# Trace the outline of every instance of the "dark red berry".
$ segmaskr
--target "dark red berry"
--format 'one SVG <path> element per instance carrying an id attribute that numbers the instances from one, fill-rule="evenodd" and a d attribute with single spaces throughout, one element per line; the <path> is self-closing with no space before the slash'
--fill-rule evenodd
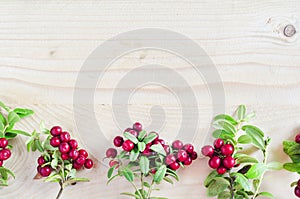
<path id="1" fill-rule="evenodd" d="M 196 160 L 198 157 L 198 156 L 197 152 L 194 151 L 191 155 L 190 153 L 190 158 L 191 156 L 192 160 Z"/>
<path id="2" fill-rule="evenodd" d="M 167 155 L 170 154 L 170 149 L 169 145 L 165 145 L 163 146 L 165 151 Z"/>
<path id="3" fill-rule="evenodd" d="M 39 165 L 42 165 L 46 163 L 46 161 L 43 156 L 40 156 L 37 161 Z"/>
<path id="4" fill-rule="evenodd" d="M 192 161 L 191 157 L 189 157 L 182 163 L 186 166 L 187 166 L 191 165 Z"/>
<path id="5" fill-rule="evenodd" d="M 300 188 L 296 186 L 294 190 L 295 195 L 299 198 L 300 198 Z"/>
<path id="6" fill-rule="evenodd" d="M 300 189 L 300 178 L 297 183 L 297 185 Z"/>
<path id="7" fill-rule="evenodd" d="M 234 148 L 232 144 L 226 144 L 222 146 L 221 149 L 222 154 L 226 156 L 232 155 L 234 151 Z"/>
<path id="8" fill-rule="evenodd" d="M 54 136 L 59 136 L 62 131 L 62 128 L 59 126 L 55 126 L 51 128 L 53 129 L 50 130 L 51 135 Z"/>
<path id="9" fill-rule="evenodd" d="M 139 133 L 135 130 L 130 130 L 129 133 L 136 137 L 138 137 Z"/>
<path id="10" fill-rule="evenodd" d="M 52 137 L 50 140 L 50 145 L 54 147 L 58 147 L 60 144 L 60 139 L 57 137 Z"/>
<path id="11" fill-rule="evenodd" d="M 224 166 L 228 169 L 232 169 L 230 168 L 234 167 L 235 163 L 235 159 L 232 157 L 230 156 L 228 156 L 224 158 L 222 162 Z"/>
<path id="12" fill-rule="evenodd" d="M 223 140 L 219 138 L 220 139 L 216 139 L 214 142 L 214 147 L 218 149 L 222 147 L 224 143 L 224 141 Z"/>
<path id="13" fill-rule="evenodd" d="M 176 157 L 172 154 L 166 156 L 166 160 L 165 161 L 166 165 L 170 165 L 174 163 L 175 161 L 176 163 Z"/>
<path id="14" fill-rule="evenodd" d="M 225 167 L 221 166 L 217 169 L 218 174 L 222 174 L 221 175 L 225 173 L 226 173 L 227 169 Z"/>
<path id="15" fill-rule="evenodd" d="M 63 142 L 69 142 L 71 137 L 70 138 L 70 134 L 67 132 L 62 132 L 60 135 L 60 140 Z"/>
<path id="16" fill-rule="evenodd" d="M 82 164 L 78 164 L 75 160 L 75 162 L 73 162 L 73 168 L 77 170 L 81 169 L 83 165 Z"/>
<path id="17" fill-rule="evenodd" d="M 300 143 L 300 134 L 297 134 L 295 137 L 295 142 Z"/>
<path id="18" fill-rule="evenodd" d="M 0 138 L 0 148 L 4 148 L 7 147 L 8 143 L 8 140 L 5 138 Z"/>
<path id="19" fill-rule="evenodd" d="M 79 152 L 75 149 L 71 149 L 69 153 L 70 154 L 68 154 L 71 159 L 76 160 L 78 158 L 79 154 Z"/>
<path id="20" fill-rule="evenodd" d="M 148 148 L 147 148 L 141 153 L 145 156 L 151 156 L 152 154 L 151 150 Z"/>
<path id="21" fill-rule="evenodd" d="M 152 174 L 155 174 L 157 170 L 154 168 L 150 170 L 151 175 Z"/>
<path id="22" fill-rule="evenodd" d="M 124 139 L 120 136 L 116 136 L 113 141 L 114 145 L 114 146 L 119 147 L 121 147 L 124 141 Z"/>
<path id="23" fill-rule="evenodd" d="M 171 168 L 171 169 L 176 171 L 177 170 L 180 168 L 180 164 L 176 162 L 173 163 L 168 166 Z"/>
<path id="24" fill-rule="evenodd" d="M 3 161 L 1 159 L 0 161 L 0 167 L 4 166 L 3 165 Z"/>
<path id="25" fill-rule="evenodd" d="M 68 153 L 62 153 L 61 156 L 62 160 L 68 160 L 69 158 L 69 157 Z"/>
<path id="26" fill-rule="evenodd" d="M 40 169 L 42 168 L 41 165 L 38 165 L 37 168 L 37 172 L 40 173 Z"/>
<path id="27" fill-rule="evenodd" d="M 123 143 L 122 147 L 124 151 L 130 152 L 134 147 L 134 143 L 132 141 L 128 140 L 127 140 Z"/>
<path id="28" fill-rule="evenodd" d="M 78 143 L 75 139 L 71 139 L 71 141 L 70 139 L 68 143 L 72 149 L 77 149 L 78 147 Z"/>
<path id="29" fill-rule="evenodd" d="M 84 162 L 84 167 L 88 169 L 91 169 L 92 168 L 94 164 L 92 160 L 90 159 L 86 159 L 85 164 Z"/>
<path id="30" fill-rule="evenodd" d="M 59 146 L 59 151 L 62 153 L 68 153 L 70 150 L 70 145 L 66 142 L 62 142 Z"/>
<path id="31" fill-rule="evenodd" d="M 88 156 L 88 152 L 86 150 L 82 149 L 79 150 L 79 155 L 83 155 L 86 159 Z"/>
<path id="32" fill-rule="evenodd" d="M 194 146 L 191 144 L 187 144 L 183 146 L 184 149 L 187 153 L 192 154 L 194 151 Z"/>
<path id="33" fill-rule="evenodd" d="M 4 161 L 10 158 L 11 154 L 11 151 L 8 149 L 3 149 L 1 150 L 0 151 L 0 160 L 3 160 Z"/>
<path id="34" fill-rule="evenodd" d="M 183 147 L 183 143 L 179 140 L 175 140 L 172 144 L 173 149 L 181 149 Z"/>
<path id="35" fill-rule="evenodd" d="M 207 145 L 203 147 L 202 146 L 201 152 L 204 156 L 211 157 L 214 155 L 214 148 L 212 146 L 208 145 Z"/>
<path id="36" fill-rule="evenodd" d="M 138 122 L 137 122 L 133 124 L 133 129 L 137 131 L 138 132 L 142 131 L 142 124 Z"/>
<path id="37" fill-rule="evenodd" d="M 112 160 L 109 162 L 109 166 L 112 167 L 115 165 L 117 165 L 116 168 L 120 167 L 119 166 L 119 162 L 114 160 Z"/>
<path id="38" fill-rule="evenodd" d="M 212 169 L 216 169 L 220 166 L 221 162 L 221 159 L 217 156 L 213 156 L 209 161 L 209 165 Z"/>
<path id="39" fill-rule="evenodd" d="M 117 150 L 113 148 L 108 148 L 110 149 L 107 149 L 106 153 L 106 157 L 109 158 L 115 158 L 117 155 Z"/>
<path id="40" fill-rule="evenodd" d="M 177 160 L 181 162 L 184 162 L 188 157 L 188 155 L 186 151 L 184 150 L 179 150 L 177 154 Z"/>
<path id="41" fill-rule="evenodd" d="M 130 132 L 128 131 L 132 130 L 132 128 L 128 128 L 124 130 L 124 134 L 126 132 Z"/>
<path id="42" fill-rule="evenodd" d="M 46 167 L 41 167 L 40 170 L 39 174 L 40 173 L 42 177 L 48 177 L 51 173 L 51 168 L 48 166 L 44 166 Z"/>
<path id="43" fill-rule="evenodd" d="M 86 159 L 83 155 L 79 155 L 77 159 L 75 161 L 77 164 L 82 165 L 85 163 Z"/>

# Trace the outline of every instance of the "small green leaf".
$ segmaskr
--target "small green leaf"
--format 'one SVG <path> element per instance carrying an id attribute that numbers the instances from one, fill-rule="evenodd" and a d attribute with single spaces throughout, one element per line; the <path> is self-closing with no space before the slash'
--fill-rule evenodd
<path id="1" fill-rule="evenodd" d="M 137 144 L 139 142 L 137 138 L 135 136 L 128 132 L 124 132 L 124 137 L 131 141 L 135 144 Z"/>
<path id="2" fill-rule="evenodd" d="M 7 132 L 17 134 L 26 136 L 30 137 L 32 135 L 24 131 L 20 130 L 14 130 L 10 129 L 12 130 L 7 130 Z"/>
<path id="3" fill-rule="evenodd" d="M 156 133 L 152 132 L 151 133 L 150 132 L 148 136 L 144 138 L 143 142 L 146 144 L 147 144 L 153 141 L 157 138 L 158 135 Z"/>
<path id="4" fill-rule="evenodd" d="M 11 111 L 10 113 L 9 111 L 8 118 L 8 122 L 11 126 L 12 123 L 12 125 L 19 121 L 20 119 L 20 118 L 15 112 Z"/>
<path id="5" fill-rule="evenodd" d="M 20 118 L 24 118 L 33 114 L 35 113 L 32 111 L 33 110 L 21 108 L 17 108 L 13 110 Z"/>
<path id="6" fill-rule="evenodd" d="M 140 152 L 143 152 L 145 150 L 146 146 L 147 145 L 143 142 L 139 142 L 138 144 L 138 148 Z"/>
<path id="7" fill-rule="evenodd" d="M 270 170 L 281 170 L 283 167 L 282 163 L 278 162 L 271 162 L 267 164 L 267 169 Z"/>
<path id="8" fill-rule="evenodd" d="M 120 195 L 129 196 L 136 198 L 136 195 L 128 192 L 123 192 L 121 193 L 120 194 Z M 138 197 L 138 199 L 139 199 L 139 198 Z"/>
<path id="9" fill-rule="evenodd" d="M 4 123 L 4 127 L 7 123 L 7 121 L 3 114 L 0 112 L 0 120 L 2 123 L 3 125 Z"/>
<path id="10" fill-rule="evenodd" d="M 222 176 L 218 174 L 216 170 L 213 170 L 206 178 L 204 182 L 204 186 L 207 187 L 208 187 L 211 182 L 212 182 L 214 178 Z"/>
<path id="11" fill-rule="evenodd" d="M 242 128 L 242 130 L 247 131 L 245 130 L 250 130 L 252 132 L 261 136 L 262 137 L 264 137 L 264 134 L 262 130 L 255 126 L 251 125 L 244 125 Z"/>
<path id="12" fill-rule="evenodd" d="M 283 141 L 283 148 L 284 152 L 288 155 L 291 155 L 289 154 L 290 148 L 292 148 L 294 146 L 298 146 L 299 144 L 295 142 L 291 141 Z"/>
<path id="13" fill-rule="evenodd" d="M 138 139 L 141 141 L 144 139 L 147 134 L 148 133 L 144 130 L 143 130 L 139 132 Z"/>
<path id="14" fill-rule="evenodd" d="M 143 186 L 146 186 L 144 187 L 150 188 L 152 186 L 147 182 L 143 182 Z"/>
<path id="15" fill-rule="evenodd" d="M 153 182 L 160 183 L 162 181 L 165 176 L 167 169 L 165 165 L 164 165 L 160 166 L 160 167 L 155 174 L 153 180 L 155 181 Z"/>
<path id="16" fill-rule="evenodd" d="M 139 155 L 139 151 L 136 149 L 135 149 L 130 152 L 130 156 L 129 157 L 130 161 L 136 161 Z"/>
<path id="17" fill-rule="evenodd" d="M 249 135 L 245 134 L 246 135 L 241 135 L 238 139 L 238 143 L 243 144 L 248 144 L 252 142 L 252 139 Z"/>
<path id="18" fill-rule="evenodd" d="M 224 140 L 229 140 L 233 142 L 234 144 L 235 142 L 234 137 L 235 139 L 235 134 L 234 134 L 230 132 L 228 132 L 222 129 L 218 129 L 216 130 L 212 133 L 212 136 L 215 138 L 220 138 Z"/>
<path id="19" fill-rule="evenodd" d="M 291 183 L 290 186 L 293 187 L 298 185 L 298 181 L 295 181 Z"/>
<path id="20" fill-rule="evenodd" d="M 214 178 L 212 182 L 209 185 L 207 189 L 207 194 L 209 197 L 213 197 L 217 196 L 226 189 L 227 189 L 230 184 L 227 180 L 221 177 L 218 177 Z"/>
<path id="21" fill-rule="evenodd" d="M 247 178 L 252 179 L 260 177 L 266 170 L 267 169 L 265 164 L 261 163 L 256 163 L 255 165 L 254 163 L 245 175 Z"/>
<path id="22" fill-rule="evenodd" d="M 10 112 L 10 110 L 1 100 L 0 102 L 0 107 L 1 107 L 7 111 L 8 112 Z"/>
<path id="23" fill-rule="evenodd" d="M 225 191 L 221 192 L 218 196 L 218 199 L 229 199 L 231 195 L 229 191 Z"/>
<path id="24" fill-rule="evenodd" d="M 170 178 L 166 177 L 164 177 L 163 180 L 171 184 L 175 184 L 173 182 Z"/>
<path id="25" fill-rule="evenodd" d="M 122 171 L 123 176 L 130 182 L 133 182 L 134 178 L 134 174 L 133 173 L 130 169 L 126 168 Z"/>
<path id="26" fill-rule="evenodd" d="M 151 146 L 150 149 L 158 153 L 158 154 L 162 154 L 160 155 L 166 156 L 166 153 L 164 149 L 161 144 L 155 144 Z"/>
<path id="27" fill-rule="evenodd" d="M 5 134 L 5 138 L 7 139 L 11 139 L 17 136 L 17 134 L 8 132 L 6 133 Z"/>
<path id="28" fill-rule="evenodd" d="M 35 145 L 39 152 L 42 152 L 40 153 L 44 152 L 44 150 L 39 139 L 35 139 L 34 142 Z"/>
<path id="29" fill-rule="evenodd" d="M 258 163 L 258 160 L 251 156 L 244 154 L 240 154 L 238 153 L 233 156 L 236 158 L 236 162 L 237 164 L 246 163 Z"/>
<path id="30" fill-rule="evenodd" d="M 107 175 L 108 178 L 112 178 L 111 177 L 115 169 L 116 165 L 114 165 L 114 166 L 109 168 Z"/>
<path id="31" fill-rule="evenodd" d="M 300 163 L 285 163 L 283 166 L 284 169 L 292 172 L 299 172 L 300 170 Z"/>
<path id="32" fill-rule="evenodd" d="M 61 178 L 61 176 L 60 175 L 55 173 L 56 172 L 54 172 L 43 181 L 48 182 L 56 182 L 56 180 L 60 180 Z"/>
<path id="33" fill-rule="evenodd" d="M 150 162 L 148 158 L 144 156 L 141 156 L 139 164 L 140 166 L 141 172 L 144 174 L 148 174 L 150 168 L 149 167 Z"/>
<path id="34" fill-rule="evenodd" d="M 4 137 L 4 132 L 3 132 L 5 127 L 4 126 L 3 122 L 0 120 L 0 136 L 1 138 Z"/>
<path id="35" fill-rule="evenodd" d="M 216 121 L 219 120 L 224 120 L 232 124 L 233 125 L 239 124 L 238 123 L 234 118 L 229 115 L 224 114 L 220 114 L 220 115 L 215 116 L 214 120 Z"/>
<path id="36" fill-rule="evenodd" d="M 245 117 L 246 113 L 246 109 L 245 105 L 240 105 L 237 110 L 237 115 L 239 120 L 243 120 Z"/>
<path id="37" fill-rule="evenodd" d="M 246 133 L 247 135 L 251 137 L 253 145 L 257 147 L 262 150 L 264 150 L 265 146 L 264 140 L 263 137 L 264 135 L 261 130 L 256 127 L 249 125 L 245 126 L 242 127 L 242 128 Z"/>
<path id="38" fill-rule="evenodd" d="M 276 198 L 273 196 L 274 195 L 268 192 L 262 192 L 257 195 L 259 196 L 263 196 L 271 198 Z"/>
<path id="39" fill-rule="evenodd" d="M 56 169 L 58 164 L 58 160 L 59 159 L 55 158 L 51 161 L 51 167 L 54 169 Z"/>
<path id="40" fill-rule="evenodd" d="M 236 180 L 235 180 L 240 186 L 241 184 L 241 186 L 245 191 L 249 191 L 251 190 L 251 186 L 249 181 L 243 174 L 239 173 L 235 173 L 232 175 L 236 177 Z"/>
<path id="41" fill-rule="evenodd" d="M 172 177 L 177 181 L 179 181 L 179 177 L 177 173 L 175 173 L 177 172 L 172 170 L 168 168 L 167 169 L 166 175 L 167 173 L 167 175 Z"/>
<path id="42" fill-rule="evenodd" d="M 223 129 L 227 132 L 234 134 L 237 132 L 236 128 L 230 123 L 226 121 L 222 121 L 218 120 L 220 121 L 216 121 L 213 123 L 213 127 L 217 129 Z"/>

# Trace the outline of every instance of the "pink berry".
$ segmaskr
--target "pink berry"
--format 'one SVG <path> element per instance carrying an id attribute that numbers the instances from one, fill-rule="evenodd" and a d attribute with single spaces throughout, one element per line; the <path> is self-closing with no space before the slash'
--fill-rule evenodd
<path id="1" fill-rule="evenodd" d="M 112 160 L 109 162 L 109 166 L 112 167 L 116 165 L 117 165 L 116 168 L 120 167 L 119 166 L 119 162 L 114 160 Z"/>
<path id="2" fill-rule="evenodd" d="M 192 160 L 196 160 L 198 157 L 198 156 L 197 152 L 194 151 L 191 155 L 190 153 L 190 158 L 191 156 Z"/>
<path id="3" fill-rule="evenodd" d="M 175 140 L 172 144 L 173 149 L 181 149 L 183 147 L 183 143 L 179 140 Z"/>
<path id="4" fill-rule="evenodd" d="M 110 149 L 107 149 L 106 153 L 106 157 L 109 158 L 115 158 L 117 155 L 117 150 L 113 148 L 108 148 Z"/>
<path id="5" fill-rule="evenodd" d="M 42 177 L 48 177 L 51 173 L 51 168 L 48 166 L 44 166 L 46 167 L 41 167 L 40 170 L 39 174 L 40 173 Z"/>
<path id="6" fill-rule="evenodd" d="M 66 142 L 62 142 L 59 146 L 59 151 L 62 153 L 68 153 L 70 150 L 70 145 Z"/>
<path id="7" fill-rule="evenodd" d="M 221 164 L 221 159 L 217 156 L 213 156 L 209 161 L 209 166 L 213 169 L 217 169 Z"/>
<path id="8" fill-rule="evenodd" d="M 68 153 L 62 153 L 61 156 L 62 160 L 68 160 L 69 158 L 69 157 Z"/>
<path id="9" fill-rule="evenodd" d="M 138 137 L 139 133 L 135 130 L 130 130 L 129 133 L 136 137 Z"/>
<path id="10" fill-rule="evenodd" d="M 86 159 L 85 164 L 84 162 L 84 167 L 88 169 L 91 169 L 93 166 L 94 165 L 92 160 L 90 159 Z"/>
<path id="11" fill-rule="evenodd" d="M 0 167 L 4 166 L 3 165 L 3 160 L 0 160 Z"/>
<path id="12" fill-rule="evenodd" d="M 40 156 L 37 161 L 39 165 L 42 165 L 46 163 L 46 161 L 43 156 Z"/>
<path id="13" fill-rule="evenodd" d="M 124 151 L 130 152 L 134 147 L 134 143 L 132 141 L 128 140 L 127 140 L 123 143 L 122 147 Z"/>
<path id="14" fill-rule="evenodd" d="M 165 151 L 167 155 L 170 154 L 170 146 L 169 145 L 165 145 L 163 146 Z"/>
<path id="15" fill-rule="evenodd" d="M 166 160 L 165 161 L 166 165 L 170 165 L 174 163 L 175 161 L 176 163 L 176 157 L 172 154 L 166 156 Z"/>
<path id="16" fill-rule="evenodd" d="M 86 150 L 82 149 L 79 150 L 79 155 L 83 155 L 86 159 L 88 156 L 88 152 Z"/>
<path id="17" fill-rule="evenodd" d="M 295 195 L 299 198 L 300 198 L 300 188 L 296 186 L 294 190 Z"/>
<path id="18" fill-rule="evenodd" d="M 188 154 L 192 154 L 194 151 L 194 146 L 191 144 L 187 144 L 183 146 L 184 149 Z"/>
<path id="19" fill-rule="evenodd" d="M 71 137 L 70 138 L 70 134 L 67 132 L 62 132 L 60 135 L 60 140 L 63 142 L 69 142 Z"/>
<path id="20" fill-rule="evenodd" d="M 50 140 L 50 145 L 54 147 L 58 147 L 60 144 L 60 139 L 57 137 L 52 137 Z"/>
<path id="21" fill-rule="evenodd" d="M 142 124 L 138 122 L 137 122 L 133 124 L 133 129 L 137 131 L 138 132 L 142 131 Z"/>
<path id="22" fill-rule="evenodd" d="M 149 171 L 151 172 L 149 173 L 154 174 L 158 171 L 154 168 Z"/>
<path id="23" fill-rule="evenodd" d="M 0 160 L 3 160 L 4 161 L 10 158 L 11 156 L 11 151 L 8 149 L 3 149 L 1 150 L 0 151 Z"/>
<path id="24" fill-rule="evenodd" d="M 222 174 L 221 175 L 225 173 L 226 173 L 227 169 L 225 167 L 221 166 L 217 169 L 218 174 Z"/>
<path id="25" fill-rule="evenodd" d="M 8 140 L 5 138 L 0 138 L 0 148 L 4 148 L 8 146 Z"/>
<path id="26" fill-rule="evenodd" d="M 214 155 L 214 148 L 211 146 L 209 145 L 205 145 L 207 146 L 203 146 L 201 150 L 201 152 L 204 156 L 211 157 Z"/>
<path id="27" fill-rule="evenodd" d="M 120 136 L 116 136 L 113 141 L 114 145 L 114 146 L 119 147 L 121 147 L 124 141 L 124 139 Z"/>
<path id="28" fill-rule="evenodd" d="M 295 142 L 300 143 L 300 134 L 297 134 L 295 137 Z"/>
<path id="29" fill-rule="evenodd" d="M 73 168 L 77 170 L 81 169 L 83 165 L 84 164 L 79 164 L 75 161 L 74 163 L 73 161 Z"/>
<path id="30" fill-rule="evenodd" d="M 77 159 L 76 158 L 75 162 L 80 165 L 84 165 L 85 161 L 86 161 L 86 159 L 83 155 L 79 155 Z"/>
<path id="31" fill-rule="evenodd" d="M 189 157 L 182 163 L 186 166 L 187 166 L 191 165 L 192 161 L 191 157 Z"/>
<path id="32" fill-rule="evenodd" d="M 177 160 L 181 162 L 184 162 L 188 157 L 188 155 L 186 151 L 184 150 L 179 150 L 177 154 Z"/>
<path id="33" fill-rule="evenodd" d="M 214 147 L 217 149 L 221 148 L 223 146 L 224 142 L 223 140 L 219 138 L 220 139 L 216 139 L 214 143 Z"/>
<path id="34" fill-rule="evenodd" d="M 78 147 L 78 142 L 74 139 L 70 139 L 68 142 L 68 143 L 72 149 L 77 149 Z"/>
<path id="35" fill-rule="evenodd" d="M 232 155 L 234 151 L 234 149 L 233 145 L 229 144 L 226 144 L 222 146 L 221 149 L 222 154 L 226 156 Z"/>
<path id="36" fill-rule="evenodd" d="M 68 154 L 71 159 L 76 160 L 78 158 L 79 154 L 79 152 L 75 149 L 71 149 L 69 153 L 70 154 Z"/>
<path id="37" fill-rule="evenodd" d="M 228 156 L 224 158 L 222 164 L 223 162 L 223 165 L 228 169 L 232 169 L 230 168 L 234 167 L 235 163 L 235 159 L 233 157 L 229 156 Z"/>
<path id="38" fill-rule="evenodd" d="M 171 168 L 171 169 L 176 171 L 177 170 L 180 168 L 180 164 L 176 162 L 173 163 L 168 166 Z"/>
<path id="39" fill-rule="evenodd" d="M 55 126 L 51 128 L 53 129 L 50 130 L 51 135 L 54 136 L 59 136 L 62 131 L 62 128 L 59 126 Z"/>

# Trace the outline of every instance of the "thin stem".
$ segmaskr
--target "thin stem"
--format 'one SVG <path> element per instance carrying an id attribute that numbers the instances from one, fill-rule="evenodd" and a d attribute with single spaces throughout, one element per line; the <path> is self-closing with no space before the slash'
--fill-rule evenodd
<path id="1" fill-rule="evenodd" d="M 141 188 L 142 186 L 141 190 L 142 188 L 142 193 L 144 196 L 144 184 L 143 177 L 143 173 L 141 173 L 141 179 L 140 177 L 141 183 Z"/>
<path id="2" fill-rule="evenodd" d="M 228 175 L 229 173 L 230 183 L 229 189 L 230 191 L 230 199 L 234 199 L 234 180 L 231 176 L 230 170 L 229 172 Z"/>
<path id="3" fill-rule="evenodd" d="M 144 199 L 140 192 L 136 186 L 133 182 L 130 182 L 138 194 L 140 198 L 140 199 Z"/>
<path id="4" fill-rule="evenodd" d="M 150 186 L 147 196 L 147 198 L 146 199 L 150 198 L 153 187 L 154 183 L 154 179 L 153 179 Z"/>
<path id="5" fill-rule="evenodd" d="M 59 199 L 61 196 L 63 191 L 63 187 L 61 183 L 60 184 L 60 189 L 56 197 L 56 199 Z"/>

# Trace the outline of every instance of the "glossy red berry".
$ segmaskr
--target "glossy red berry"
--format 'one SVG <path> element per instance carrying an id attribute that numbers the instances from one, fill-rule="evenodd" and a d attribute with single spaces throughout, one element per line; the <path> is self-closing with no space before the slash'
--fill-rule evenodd
<path id="1" fill-rule="evenodd" d="M 54 136 L 59 136 L 62 131 L 62 128 L 59 126 L 55 126 L 51 128 L 53 129 L 50 130 L 51 135 Z"/>
<path id="2" fill-rule="evenodd" d="M 232 144 L 226 144 L 222 146 L 221 149 L 222 154 L 226 156 L 232 155 L 234 151 L 234 148 Z"/>
<path id="3" fill-rule="evenodd" d="M 77 170 L 81 169 L 83 165 L 84 164 L 79 164 L 75 161 L 74 163 L 73 161 L 73 168 Z"/>
<path id="4" fill-rule="evenodd" d="M 37 168 L 37 172 L 40 173 L 40 169 L 42 168 L 41 165 L 38 165 Z"/>
<path id="5" fill-rule="evenodd" d="M 192 160 L 196 160 L 198 157 L 198 156 L 197 152 L 194 151 L 191 155 L 190 153 L 190 158 L 191 156 Z"/>
<path id="6" fill-rule="evenodd" d="M 60 144 L 61 143 L 59 138 L 57 137 L 52 137 L 50 140 L 50 145 L 54 147 L 58 147 Z"/>
<path id="7" fill-rule="evenodd" d="M 39 174 L 40 173 L 42 177 L 48 177 L 51 173 L 51 168 L 48 166 L 44 166 L 46 167 L 41 167 L 40 170 Z"/>
<path id="8" fill-rule="evenodd" d="M 70 145 L 66 142 L 62 142 L 59 146 L 59 151 L 62 153 L 68 153 L 70 150 Z"/>
<path id="9" fill-rule="evenodd" d="M 79 150 L 79 155 L 83 155 L 86 159 L 88 156 L 88 152 L 86 150 L 82 149 Z"/>
<path id="10" fill-rule="evenodd" d="M 5 138 L 0 138 L 0 148 L 4 148 L 8 146 L 8 140 Z"/>
<path id="11" fill-rule="evenodd" d="M 173 163 L 168 166 L 171 168 L 171 169 L 176 171 L 177 170 L 180 168 L 180 164 L 176 162 Z"/>
<path id="12" fill-rule="evenodd" d="M 191 157 L 189 157 L 182 163 L 186 166 L 187 166 L 191 165 L 192 161 Z"/>
<path id="13" fill-rule="evenodd" d="M 110 149 L 107 149 L 106 153 L 106 157 L 109 158 L 115 158 L 117 155 L 117 150 L 113 148 L 108 148 Z"/>
<path id="14" fill-rule="evenodd" d="M 201 152 L 204 156 L 211 157 L 214 155 L 214 148 L 211 146 L 209 145 L 205 145 L 207 146 L 203 146 L 201 150 Z"/>
<path id="15" fill-rule="evenodd" d="M 175 140 L 172 144 L 173 149 L 182 149 L 183 147 L 183 143 L 179 140 Z"/>
<path id="16" fill-rule="evenodd" d="M 116 136 L 113 141 L 114 145 L 114 146 L 119 147 L 121 147 L 123 145 L 124 139 L 120 136 Z"/>
<path id="17" fill-rule="evenodd" d="M 181 162 L 184 162 L 188 157 L 188 153 L 184 150 L 179 150 L 177 154 L 177 160 Z"/>
<path id="18" fill-rule="evenodd" d="M 76 158 L 75 162 L 80 165 L 84 165 L 85 161 L 86 161 L 86 159 L 83 155 L 79 155 L 77 159 Z"/>
<path id="19" fill-rule="evenodd" d="M 71 137 L 70 138 L 70 134 L 67 132 L 62 132 L 59 137 L 60 137 L 61 142 L 69 142 Z"/>
<path id="20" fill-rule="evenodd" d="M 158 171 L 154 168 L 149 171 L 151 172 L 149 173 L 154 174 Z"/>
<path id="21" fill-rule="evenodd" d="M 68 154 L 71 159 L 76 160 L 78 158 L 79 154 L 79 152 L 75 149 L 71 149 L 69 153 L 70 154 Z"/>
<path id="22" fill-rule="evenodd" d="M 122 147 L 124 151 L 130 152 L 134 147 L 134 143 L 132 141 L 128 140 L 127 140 L 123 143 Z"/>
<path id="23" fill-rule="evenodd" d="M 1 150 L 0 151 L 0 160 L 3 160 L 4 161 L 10 158 L 11 154 L 11 151 L 8 149 L 3 149 Z"/>
<path id="24" fill-rule="evenodd" d="M 136 137 L 138 137 L 139 133 L 135 130 L 130 130 L 129 133 Z"/>
<path id="25" fill-rule="evenodd" d="M 299 198 L 300 198 L 300 188 L 296 186 L 294 190 L 295 195 Z"/>
<path id="26" fill-rule="evenodd" d="M 142 131 L 142 124 L 138 122 L 137 122 L 133 124 L 133 129 L 137 131 L 138 132 Z"/>
<path id="27" fill-rule="evenodd" d="M 71 149 L 77 149 L 78 147 L 78 142 L 74 139 L 70 139 L 68 142 L 69 146 L 70 144 Z"/>
<path id="28" fill-rule="evenodd" d="M 167 155 L 170 154 L 170 146 L 168 145 L 164 145 L 163 147 Z"/>
<path id="29" fill-rule="evenodd" d="M 167 154 L 165 161 L 166 165 L 170 165 L 174 163 L 175 161 L 176 163 L 176 157 L 172 154 L 168 155 Z"/>
<path id="30" fill-rule="evenodd" d="M 69 158 L 69 157 L 68 153 L 62 153 L 61 156 L 62 160 L 68 160 Z"/>
<path id="31" fill-rule="evenodd" d="M 124 134 L 126 132 L 130 132 L 128 131 L 132 130 L 132 128 L 128 128 L 124 130 Z"/>
<path id="32" fill-rule="evenodd" d="M 209 161 L 209 166 L 213 169 L 217 169 L 221 164 L 221 159 L 217 156 L 213 156 Z"/>
<path id="33" fill-rule="evenodd" d="M 300 134 L 297 134 L 295 137 L 295 142 L 300 143 Z"/>
<path id="34" fill-rule="evenodd" d="M 117 165 L 116 168 L 120 167 L 119 166 L 119 162 L 114 160 L 112 160 L 109 162 L 109 166 L 112 167 L 115 165 Z"/>
<path id="35" fill-rule="evenodd" d="M 227 169 L 225 167 L 221 166 L 217 169 L 218 174 L 222 174 L 221 175 L 225 173 L 226 173 Z"/>
<path id="36" fill-rule="evenodd" d="M 187 144 L 183 146 L 184 149 L 187 153 L 192 154 L 194 151 L 194 146 L 191 144 Z"/>
<path id="37" fill-rule="evenodd" d="M 84 167 L 88 169 L 91 169 L 92 168 L 94 164 L 92 160 L 90 159 L 86 159 L 85 164 L 84 162 Z"/>
<path id="38" fill-rule="evenodd" d="M 0 161 L 0 167 L 4 166 L 3 165 L 3 161 L 1 159 Z"/>
<path id="39" fill-rule="evenodd" d="M 224 158 L 222 162 L 224 166 L 228 169 L 232 169 L 230 168 L 234 167 L 235 163 L 235 159 L 232 157 L 230 156 L 228 156 Z"/>
<path id="40" fill-rule="evenodd" d="M 37 161 L 39 165 L 42 165 L 46 163 L 46 161 L 43 156 L 40 156 Z"/>
<path id="41" fill-rule="evenodd" d="M 223 140 L 219 138 L 220 139 L 216 139 L 214 142 L 214 147 L 218 149 L 222 147 L 224 145 L 224 141 Z"/>

